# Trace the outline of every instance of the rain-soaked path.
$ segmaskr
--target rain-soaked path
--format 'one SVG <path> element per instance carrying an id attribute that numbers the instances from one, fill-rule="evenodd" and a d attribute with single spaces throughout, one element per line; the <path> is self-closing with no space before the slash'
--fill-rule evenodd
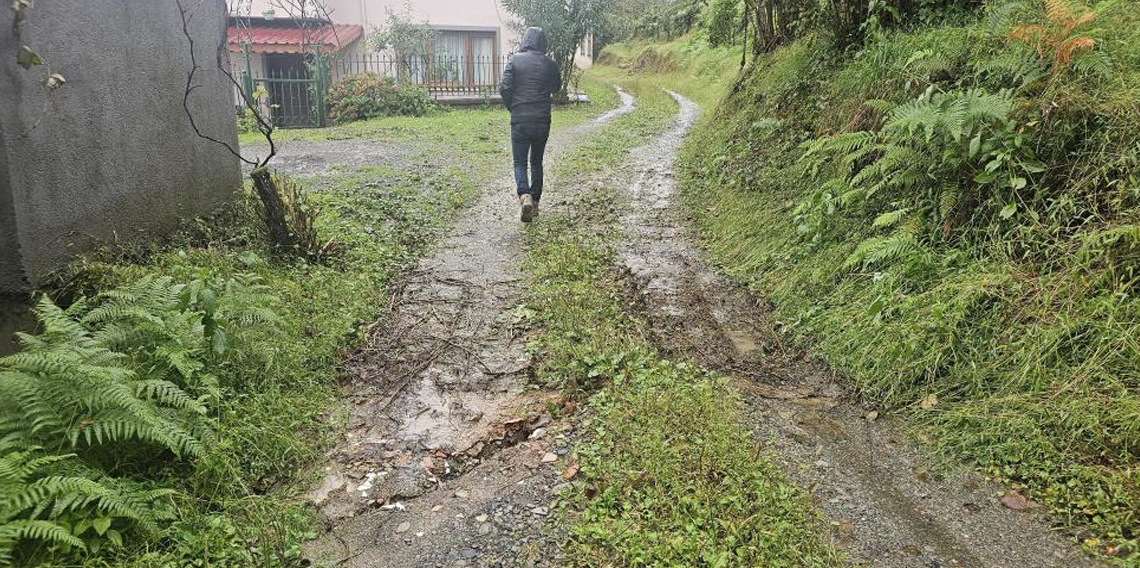
<path id="1" fill-rule="evenodd" d="M 560 473 L 574 419 L 552 422 L 547 410 L 564 402 L 555 393 L 528 389 L 530 363 L 516 312 L 523 298 L 519 228 L 508 181 L 487 191 L 467 212 L 446 241 L 418 265 L 395 291 L 389 315 L 377 324 L 372 342 L 353 359 L 349 429 L 313 496 L 331 529 L 309 549 L 315 560 L 356 567 L 556 566 L 559 530 L 548 521 L 549 503 L 567 486 Z M 609 175 L 627 194 L 619 259 L 631 272 L 654 339 L 669 357 L 687 358 L 732 377 L 745 398 L 747 422 L 793 480 L 807 488 L 831 521 L 833 544 L 849 553 L 852 564 L 890 568 L 1060 568 L 1096 566 L 1047 526 L 1038 511 L 1013 512 L 997 504 L 1001 489 L 971 474 L 939 472 L 898 434 L 899 425 L 889 420 L 869 420 L 829 371 L 783 349 L 764 323 L 769 313 L 762 302 L 710 269 L 690 236 L 673 173 L 678 148 L 701 112 L 696 104 L 673 92 L 679 111 L 673 126 L 633 154 L 629 162 Z M 634 108 L 633 98 L 623 92 L 621 107 L 591 123 L 555 135 L 550 159 L 556 162 L 571 142 Z"/>
<path id="2" fill-rule="evenodd" d="M 390 314 L 376 325 L 373 339 L 352 361 L 351 415 L 348 435 L 339 446 L 314 499 L 333 530 L 314 546 L 312 555 L 354 566 L 419 567 L 509 563 L 532 553 L 547 557 L 552 545 L 541 534 L 550 499 L 560 480 L 548 464 L 568 448 L 548 430 L 547 404 L 559 404 L 557 393 L 529 390 L 530 362 L 523 333 L 514 316 L 523 299 L 521 237 L 512 180 L 503 179 L 467 209 L 450 236 L 404 278 L 394 293 Z M 552 133 L 548 162 L 556 162 L 565 150 L 600 127 L 635 109 L 632 95 L 619 90 L 621 105 L 584 125 Z"/>

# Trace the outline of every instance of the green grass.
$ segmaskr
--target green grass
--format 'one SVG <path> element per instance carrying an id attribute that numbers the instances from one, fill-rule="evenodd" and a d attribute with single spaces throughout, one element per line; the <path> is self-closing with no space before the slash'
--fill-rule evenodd
<path id="1" fill-rule="evenodd" d="M 225 389 L 224 405 L 217 412 L 216 442 L 194 463 L 173 463 L 158 472 L 148 472 L 137 480 L 149 485 L 176 488 L 177 518 L 164 528 L 160 541 L 137 540 L 86 559 L 84 565 L 151 567 L 183 566 L 288 567 L 303 565 L 299 547 L 320 528 L 304 498 L 325 452 L 342 432 L 341 411 L 336 389 L 344 358 L 362 341 L 365 327 L 377 320 L 389 303 L 387 286 L 391 278 L 420 256 L 444 232 L 455 215 L 497 171 L 508 172 L 506 112 L 497 110 L 443 112 L 424 119 L 385 119 L 319 131 L 283 131 L 283 138 L 316 140 L 360 137 L 418 142 L 422 154 L 410 167 L 378 165 L 356 169 L 338 168 L 312 183 L 309 195 L 320 211 L 316 224 L 322 241 L 335 241 L 339 253 L 318 264 L 274 258 L 262 233 L 253 197 L 244 194 L 217 216 L 187 222 L 185 229 L 156 243 L 84 256 L 52 293 L 63 298 L 89 295 L 152 275 L 167 275 L 181 281 L 205 275 L 257 274 L 279 299 L 283 333 L 259 347 L 262 352 L 256 365 L 244 360 L 213 370 Z M 586 85 L 595 103 L 556 111 L 555 128 L 566 128 L 614 107 L 618 99 L 607 86 L 592 81 Z M 439 159 L 461 151 L 462 159 L 451 166 Z"/>
<path id="2" fill-rule="evenodd" d="M 508 123 L 509 113 L 500 105 L 467 109 L 443 109 L 423 117 L 409 117 L 405 116 L 377 118 L 319 129 L 297 129 L 279 130 L 274 134 L 275 140 L 285 143 L 295 140 L 305 141 L 362 139 L 367 140 L 411 142 L 430 144 L 458 143 L 462 146 L 477 147 L 481 143 L 502 141 L 496 132 L 509 132 L 502 127 Z M 582 123 L 597 115 L 598 109 L 614 108 L 619 100 L 608 84 L 586 76 L 579 87 L 590 96 L 591 104 L 561 106 L 552 118 L 552 128 L 557 129 L 569 127 Z M 244 145 L 265 145 L 264 139 L 259 133 L 243 133 L 239 141 Z"/>
<path id="3" fill-rule="evenodd" d="M 1134 247 L 1126 236 L 1118 248 L 1102 245 L 1099 234 L 1136 227 L 1140 118 L 1134 100 L 1140 88 L 1136 55 L 1140 40 L 1134 3 L 1099 2 L 1099 25 L 1091 32 L 1115 67 L 1108 81 L 1068 77 L 1018 95 L 1023 110 L 1054 104 L 1053 119 L 1041 123 L 1031 142 L 1050 168 L 1027 207 L 1035 211 L 1000 224 L 978 227 L 968 238 L 929 247 L 930 264 L 891 263 L 852 269 L 844 265 L 859 243 L 879 233 L 870 224 L 876 212 L 838 206 L 826 237 L 814 241 L 801 234 L 795 206 L 818 187 L 801 169 L 802 144 L 824 133 L 850 131 L 867 99 L 911 100 L 931 83 L 941 88 L 1001 87 L 1000 61 L 1011 49 L 998 17 L 885 34 L 857 53 L 836 54 L 811 35 L 760 57 L 721 106 L 707 113 L 683 150 L 683 193 L 714 262 L 728 274 L 773 300 L 781 331 L 843 372 L 867 405 L 907 415 L 919 438 L 942 455 L 1023 487 L 1031 498 L 1048 506 L 1056 522 L 1069 527 L 1092 551 L 1109 554 L 1121 566 L 1140 566 L 1140 298 L 1130 278 Z M 930 69 L 916 67 L 912 58 L 923 49 L 939 56 Z M 615 59 L 626 62 L 637 53 L 624 46 Z M 931 409 L 918 404 L 931 394 L 939 398 Z M 678 52 L 684 41 L 660 48 Z"/>
<path id="4" fill-rule="evenodd" d="M 601 64 L 591 71 L 592 77 L 612 80 L 631 77 L 679 92 L 706 108 L 714 107 L 724 95 L 726 90 L 737 77 L 740 69 L 739 48 L 712 48 L 705 42 L 689 35 L 663 44 L 652 43 L 642 40 L 620 43 L 607 47 L 601 59 Z"/>
<path id="5" fill-rule="evenodd" d="M 563 212 L 547 216 L 527 231 L 525 264 L 532 283 L 527 313 L 542 332 L 532 345 L 540 363 L 537 371 L 540 382 L 559 384 L 590 401 L 585 442 L 575 450 L 581 465 L 580 479 L 594 489 L 576 492 L 564 517 L 572 525 L 562 564 L 571 567 L 620 566 L 839 566 L 839 556 L 822 541 L 825 529 L 805 493 L 789 483 L 740 422 L 739 399 L 723 379 L 688 364 L 665 360 L 646 340 L 642 321 L 627 306 L 624 284 L 613 269 L 612 248 L 620 243 L 610 189 L 604 188 L 577 193 Z M 622 76 L 622 83 L 638 96 L 639 109 L 603 129 L 554 168 L 561 183 L 582 183 L 600 173 L 610 187 L 624 179 L 620 166 L 629 152 L 615 153 L 614 148 L 632 149 L 669 125 L 677 106 L 650 81 Z"/>

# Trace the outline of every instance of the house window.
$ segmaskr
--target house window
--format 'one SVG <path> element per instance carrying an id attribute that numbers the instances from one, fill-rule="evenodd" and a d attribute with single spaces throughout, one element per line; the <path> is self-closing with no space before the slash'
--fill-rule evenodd
<path id="1" fill-rule="evenodd" d="M 496 36 L 495 32 L 441 30 L 435 40 L 433 48 L 432 67 L 430 74 L 431 83 L 449 85 L 493 85 L 497 83 L 498 69 L 496 62 Z"/>

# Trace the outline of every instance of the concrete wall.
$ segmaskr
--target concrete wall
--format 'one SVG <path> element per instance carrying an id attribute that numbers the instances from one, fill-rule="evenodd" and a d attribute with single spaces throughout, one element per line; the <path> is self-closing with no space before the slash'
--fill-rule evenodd
<path id="1" fill-rule="evenodd" d="M 225 148 L 196 137 L 181 105 L 190 59 L 175 0 L 86 0 L 36 2 L 20 38 L 15 38 L 9 9 L 0 20 L 0 168 L 0 291 L 19 291 L 21 279 L 34 286 L 48 273 L 65 265 L 75 252 L 99 243 L 122 241 L 174 227 L 180 219 L 208 212 L 223 203 L 241 183 L 240 163 Z M 202 131 L 237 146 L 231 86 L 217 68 L 218 46 L 226 31 L 224 0 L 184 1 L 186 6 L 199 6 L 191 21 L 201 70 L 190 106 Z M 35 48 L 68 83 L 47 96 L 41 84 L 46 67 L 25 70 L 16 64 L 14 55 L 21 44 Z"/>

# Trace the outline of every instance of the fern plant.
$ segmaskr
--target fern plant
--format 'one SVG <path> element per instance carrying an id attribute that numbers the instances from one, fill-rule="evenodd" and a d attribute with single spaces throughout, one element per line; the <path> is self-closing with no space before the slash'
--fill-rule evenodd
<path id="1" fill-rule="evenodd" d="M 20 352 L 0 360 L 0 437 L 18 438 L 24 445 L 54 448 L 82 448 L 119 442 L 140 441 L 163 447 L 180 456 L 196 455 L 201 449 L 200 433 L 205 429 L 199 418 L 207 411 L 204 406 L 170 381 L 140 376 L 132 370 L 129 356 L 109 348 L 107 333 L 89 331 L 76 315 L 86 308 L 86 302 L 80 302 L 63 311 L 45 296 L 36 308 L 36 314 L 44 329 L 40 335 L 18 334 L 22 347 Z"/>
<path id="2" fill-rule="evenodd" d="M 15 435 L 28 445 L 80 449 L 103 444 L 140 441 L 166 448 L 178 456 L 195 456 L 209 435 L 209 422 L 204 419 L 208 404 L 221 396 L 212 371 L 226 357 L 232 345 L 243 343 L 238 338 L 255 330 L 273 333 L 280 321 L 272 309 L 277 301 L 254 275 L 240 275 L 234 278 L 207 276 L 182 286 L 168 277 L 148 277 L 99 295 L 93 308 L 83 299 L 64 311 L 44 297 L 36 311 L 44 330 L 40 335 L 21 334 L 22 352 L 0 360 L 0 436 Z"/>
<path id="3" fill-rule="evenodd" d="M 972 218 L 975 209 L 996 202 L 1002 204 L 999 215 L 1006 219 L 1018 211 L 1019 193 L 1028 186 L 1030 175 L 1045 170 L 1025 141 L 1024 127 L 1009 118 L 1014 103 L 1008 91 L 993 93 L 979 89 L 940 92 L 931 87 L 917 99 L 896 106 L 884 101 L 867 101 L 885 117 L 879 130 L 851 132 L 820 138 L 807 145 L 801 160 L 811 176 L 826 178 L 816 192 L 804 199 L 796 210 L 801 232 L 817 239 L 825 237 L 826 219 L 840 214 L 866 216 L 875 231 L 892 230 L 889 236 L 870 239 L 857 248 L 849 260 L 848 266 L 875 264 L 906 258 L 921 258 L 922 244 L 952 239 L 956 226 Z"/>
<path id="4" fill-rule="evenodd" d="M 141 489 L 99 473 L 98 465 L 118 459 L 137 464 L 136 455 L 157 447 L 178 457 L 196 457 L 211 438 L 212 424 L 206 408 L 222 394 L 213 373 L 235 353 L 259 352 L 255 339 L 261 334 L 276 334 L 280 321 L 273 309 L 278 301 L 255 275 L 242 274 L 232 278 L 209 274 L 183 285 L 171 278 L 148 277 L 61 309 L 45 296 L 35 310 L 43 331 L 38 334 L 18 334 L 22 351 L 0 360 L 0 567 L 9 565 L 24 543 L 37 543 L 51 551 L 95 550 L 104 544 L 121 542 L 119 528 L 128 523 L 153 531 L 165 513 L 155 502 L 171 492 Z"/>
<path id="5" fill-rule="evenodd" d="M 0 442 L 0 568 L 12 566 L 20 544 L 37 543 L 51 550 L 93 550 L 108 542 L 117 545 L 123 544 L 120 529 L 129 522 L 150 531 L 156 530 L 158 521 L 168 517 L 167 511 L 156 503 L 173 493 L 167 490 L 118 491 L 87 476 L 66 475 L 53 471 L 65 462 L 72 461 L 72 455 L 44 455 L 36 448 L 15 451 L 10 442 Z"/>
<path id="6" fill-rule="evenodd" d="M 1085 27 L 1096 19 L 1096 13 L 1088 10 L 1076 10 L 1063 0 L 1044 0 L 1046 24 L 1022 24 L 1015 27 L 1010 34 L 1011 39 L 1029 44 L 1034 48 L 1041 60 L 1047 64 L 1054 75 L 1058 74 L 1069 68 L 1081 55 L 1092 52 L 1097 42 L 1091 37 L 1077 33 L 1078 29 Z"/>

